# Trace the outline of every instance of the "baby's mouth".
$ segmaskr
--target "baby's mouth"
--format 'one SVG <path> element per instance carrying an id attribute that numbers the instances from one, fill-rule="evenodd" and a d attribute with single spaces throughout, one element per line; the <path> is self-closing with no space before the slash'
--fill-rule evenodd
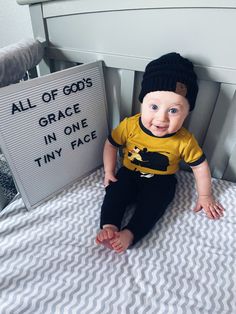
<path id="1" fill-rule="evenodd" d="M 166 130 L 167 128 L 167 126 L 163 126 L 155 125 L 153 126 L 158 130 Z"/>

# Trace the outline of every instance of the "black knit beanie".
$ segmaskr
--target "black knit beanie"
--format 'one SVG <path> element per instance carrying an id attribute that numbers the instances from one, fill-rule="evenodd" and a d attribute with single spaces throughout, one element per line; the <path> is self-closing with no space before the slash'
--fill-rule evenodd
<path id="1" fill-rule="evenodd" d="M 183 58 L 180 54 L 173 52 L 174 53 L 169 53 L 157 59 L 152 61 L 147 65 L 144 73 L 141 87 L 141 91 L 139 97 L 140 102 L 142 102 L 145 95 L 150 92 L 157 91 L 172 91 L 183 96 L 187 98 L 190 106 L 190 112 L 194 109 L 196 99 L 198 91 L 197 77 L 194 71 L 192 62 L 187 59 L 188 58 Z"/>

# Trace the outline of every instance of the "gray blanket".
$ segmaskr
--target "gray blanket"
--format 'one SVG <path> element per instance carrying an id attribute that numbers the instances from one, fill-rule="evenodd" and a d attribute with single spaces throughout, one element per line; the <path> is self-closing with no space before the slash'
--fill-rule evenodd
<path id="1" fill-rule="evenodd" d="M 236 188 L 234 183 L 218 180 L 213 180 L 215 194 L 226 208 L 225 217 L 216 221 L 210 220 L 202 213 L 192 213 L 195 198 L 193 174 L 182 172 L 177 175 L 179 182 L 175 199 L 164 216 L 147 236 L 133 248 L 122 254 L 118 254 L 103 247 L 96 245 L 94 240 L 99 227 L 100 206 L 104 195 L 102 180 L 103 174 L 101 168 L 52 199 L 31 211 L 27 212 L 21 199 L 16 200 L 0 213 L 0 314 L 7 314 L 169 314 L 231 314 L 236 313 L 236 211 L 235 201 Z"/>

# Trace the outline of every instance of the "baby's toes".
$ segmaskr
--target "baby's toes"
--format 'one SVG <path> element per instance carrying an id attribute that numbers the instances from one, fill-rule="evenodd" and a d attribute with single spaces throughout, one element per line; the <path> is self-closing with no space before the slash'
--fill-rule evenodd
<path id="1" fill-rule="evenodd" d="M 107 239 L 106 231 L 105 230 L 101 230 L 97 236 L 98 241 L 102 242 Z"/>
<path id="2" fill-rule="evenodd" d="M 99 233 L 99 235 L 97 235 L 96 239 L 96 243 L 101 243 L 102 241 L 102 237 Z"/>
<path id="3" fill-rule="evenodd" d="M 120 252 L 123 251 L 123 246 L 121 242 L 120 243 L 119 239 L 115 240 L 114 240 L 110 242 L 112 247 L 116 252 Z"/>
<path id="4" fill-rule="evenodd" d="M 118 253 L 123 253 L 124 251 L 124 250 L 123 246 L 119 246 L 121 247 L 115 249 L 113 248 L 114 251 Z"/>

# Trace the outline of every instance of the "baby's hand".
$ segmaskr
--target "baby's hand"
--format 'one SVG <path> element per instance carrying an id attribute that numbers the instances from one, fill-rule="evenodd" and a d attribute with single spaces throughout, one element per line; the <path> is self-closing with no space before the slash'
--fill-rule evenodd
<path id="1" fill-rule="evenodd" d="M 196 207 L 195 205 L 194 211 L 197 212 L 203 209 L 209 219 L 218 219 L 223 216 L 224 209 L 222 205 L 214 200 L 214 198 L 210 195 L 206 195 L 202 196 L 199 196 L 197 202 Z"/>
<path id="2" fill-rule="evenodd" d="M 106 187 L 112 182 L 116 182 L 117 180 L 117 179 L 114 174 L 115 173 L 109 172 L 105 172 L 104 182 L 104 186 Z"/>

